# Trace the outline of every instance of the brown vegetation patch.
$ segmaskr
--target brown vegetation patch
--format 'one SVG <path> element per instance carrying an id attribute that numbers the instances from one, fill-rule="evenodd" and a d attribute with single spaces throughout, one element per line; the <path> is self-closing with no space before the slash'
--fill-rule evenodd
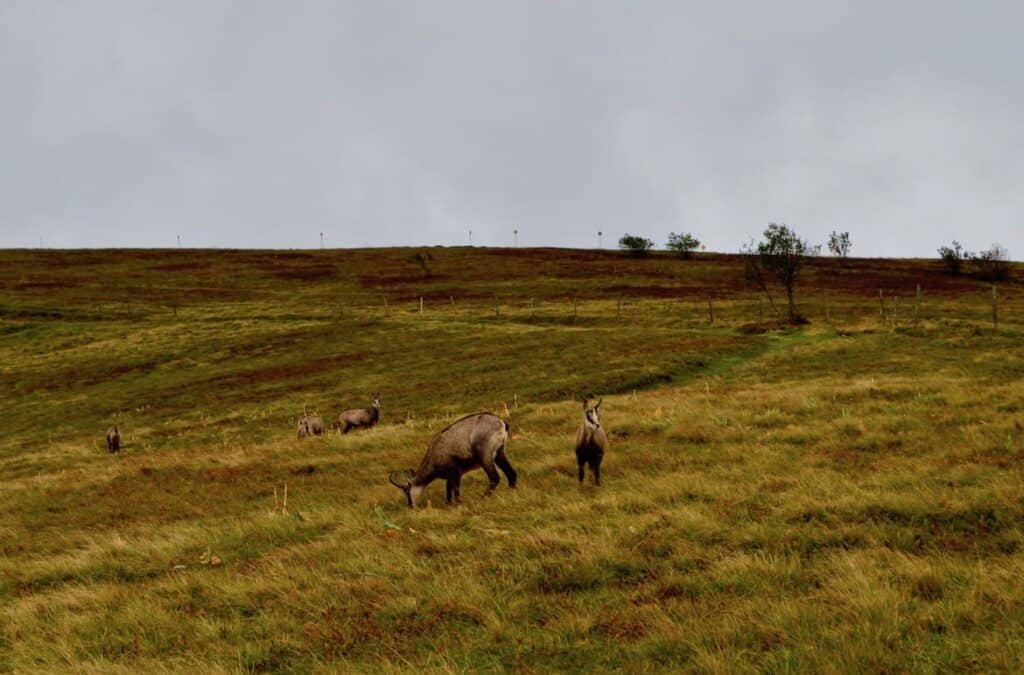
<path id="1" fill-rule="evenodd" d="M 150 270 L 161 272 L 194 272 L 210 270 L 213 266 L 213 262 L 201 261 L 191 261 L 187 262 L 168 263 L 151 266 Z"/>
<path id="2" fill-rule="evenodd" d="M 305 282 L 316 281 L 324 281 L 332 279 L 338 276 L 338 271 L 336 267 L 330 264 L 319 263 L 302 266 L 287 267 L 281 266 L 267 270 L 267 272 L 276 278 L 289 281 L 301 281 Z"/>

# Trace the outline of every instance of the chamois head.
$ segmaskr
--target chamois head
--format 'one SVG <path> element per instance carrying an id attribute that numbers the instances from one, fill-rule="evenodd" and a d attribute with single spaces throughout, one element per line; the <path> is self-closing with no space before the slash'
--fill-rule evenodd
<path id="1" fill-rule="evenodd" d="M 396 487 L 403 491 L 407 499 L 407 503 L 410 508 L 415 506 L 415 503 L 423 489 L 422 486 L 414 486 L 413 481 L 415 473 L 412 469 L 389 473 L 389 482 Z"/>
<path id="2" fill-rule="evenodd" d="M 598 400 L 597 404 L 592 407 L 588 406 L 588 398 L 583 398 L 584 422 L 587 426 L 593 429 L 601 428 L 600 420 L 601 406 L 604 398 Z"/>
<path id="3" fill-rule="evenodd" d="M 372 395 L 372 407 L 379 409 L 381 401 L 381 396 L 379 392 L 374 392 Z"/>

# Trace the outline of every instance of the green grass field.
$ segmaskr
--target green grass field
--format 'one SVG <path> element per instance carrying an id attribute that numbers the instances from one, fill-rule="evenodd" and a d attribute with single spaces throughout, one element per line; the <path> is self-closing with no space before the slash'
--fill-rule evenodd
<path id="1" fill-rule="evenodd" d="M 999 287 L 1000 326 L 993 333 L 990 285 L 945 276 L 936 261 L 816 260 L 805 272 L 797 295 L 811 324 L 795 329 L 775 325 L 769 306 L 744 284 L 742 261 L 729 256 L 632 260 L 612 251 L 436 249 L 429 278 L 405 250 L 286 252 L 200 251 L 4 251 L 0 259 L 0 672 L 151 672 L 506 671 L 897 672 L 1024 671 L 1024 286 L 1012 281 Z M 411 511 L 387 472 L 417 465 L 432 435 L 458 416 L 488 409 L 511 421 L 510 455 L 521 484 L 484 499 L 485 475 L 466 475 L 462 506 L 446 506 L 442 482 L 427 489 L 427 507 Z M 584 394 L 602 396 L 611 443 L 600 488 L 576 485 L 573 442 Z M 306 410 L 334 419 L 343 408 L 365 406 L 374 389 L 383 393 L 382 422 L 370 431 L 298 440 L 294 421 Z M 122 453 L 108 455 L 103 434 L 115 422 L 123 433 Z"/>

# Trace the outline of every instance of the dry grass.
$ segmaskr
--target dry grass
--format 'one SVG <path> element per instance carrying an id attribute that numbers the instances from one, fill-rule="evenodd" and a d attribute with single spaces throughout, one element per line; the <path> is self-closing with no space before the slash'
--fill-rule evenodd
<path id="1" fill-rule="evenodd" d="M 405 250 L 330 252 L 7 252 L 0 255 L 0 396 L 7 420 L 0 434 L 0 671 L 167 672 L 568 670 L 876 672 L 961 670 L 1014 672 L 1024 668 L 1024 481 L 1024 366 L 1019 285 L 1004 286 L 1001 332 L 991 336 L 985 285 L 942 277 L 932 262 L 858 261 L 838 274 L 825 260 L 810 269 L 802 294 L 813 324 L 799 330 L 750 330 L 758 309 L 735 259 L 710 255 L 691 262 L 569 251 L 435 251 L 436 276 L 423 279 Z M 430 436 L 456 414 L 508 405 L 513 427 L 510 454 L 522 486 L 483 499 L 483 474 L 467 475 L 461 507 L 447 508 L 440 485 L 428 489 L 429 506 L 409 512 L 385 473 L 418 462 Z M 571 442 L 579 416 L 579 394 L 602 394 L 611 443 L 602 488 L 576 485 Z M 299 442 L 292 421 L 306 408 L 330 415 L 364 401 L 372 389 L 384 392 L 383 423 L 370 431 Z M 926 289 L 923 321 L 913 324 L 907 299 L 896 331 L 878 319 L 877 287 L 910 298 L 918 282 Z M 105 453 L 102 432 L 116 420 L 127 441 L 120 456 Z M 834 325 L 823 322 L 823 289 L 830 289 Z M 715 295 L 716 324 L 707 326 L 706 297 Z"/>

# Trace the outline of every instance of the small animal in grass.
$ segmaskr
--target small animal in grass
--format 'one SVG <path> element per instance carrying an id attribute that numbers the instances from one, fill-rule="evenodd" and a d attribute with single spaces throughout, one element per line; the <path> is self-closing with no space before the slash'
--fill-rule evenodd
<path id="1" fill-rule="evenodd" d="M 446 480 L 446 502 L 461 501 L 461 481 L 463 474 L 481 467 L 488 477 L 489 484 L 484 494 L 489 496 L 500 482 L 499 469 L 504 473 L 510 488 L 515 488 L 518 476 L 507 458 L 506 449 L 510 428 L 508 423 L 493 414 L 484 412 L 470 415 L 455 422 L 440 432 L 430 443 L 427 451 L 418 469 L 391 473 L 388 479 L 392 484 L 402 490 L 411 509 L 420 503 L 423 491 L 431 482 L 441 479 Z"/>
<path id="2" fill-rule="evenodd" d="M 323 436 L 323 419 L 318 415 L 303 415 L 298 422 L 298 438 L 302 438 L 308 436 Z"/>
<path id="3" fill-rule="evenodd" d="M 590 467 L 595 485 L 600 485 L 600 466 L 608 446 L 607 436 L 600 420 L 602 398 L 591 408 L 586 397 L 583 401 L 583 420 L 576 436 L 576 455 L 578 467 L 578 481 L 583 484 L 586 466 Z"/>
<path id="4" fill-rule="evenodd" d="M 120 434 L 116 424 L 107 430 L 106 437 L 108 452 L 113 453 L 119 452 L 120 448 Z"/>
<path id="5" fill-rule="evenodd" d="M 339 426 L 341 433 L 346 434 L 351 430 L 362 428 L 370 428 L 374 426 L 378 423 L 380 416 L 380 408 L 381 398 L 379 392 L 372 393 L 371 407 L 367 408 L 346 410 L 339 415 Z"/>

